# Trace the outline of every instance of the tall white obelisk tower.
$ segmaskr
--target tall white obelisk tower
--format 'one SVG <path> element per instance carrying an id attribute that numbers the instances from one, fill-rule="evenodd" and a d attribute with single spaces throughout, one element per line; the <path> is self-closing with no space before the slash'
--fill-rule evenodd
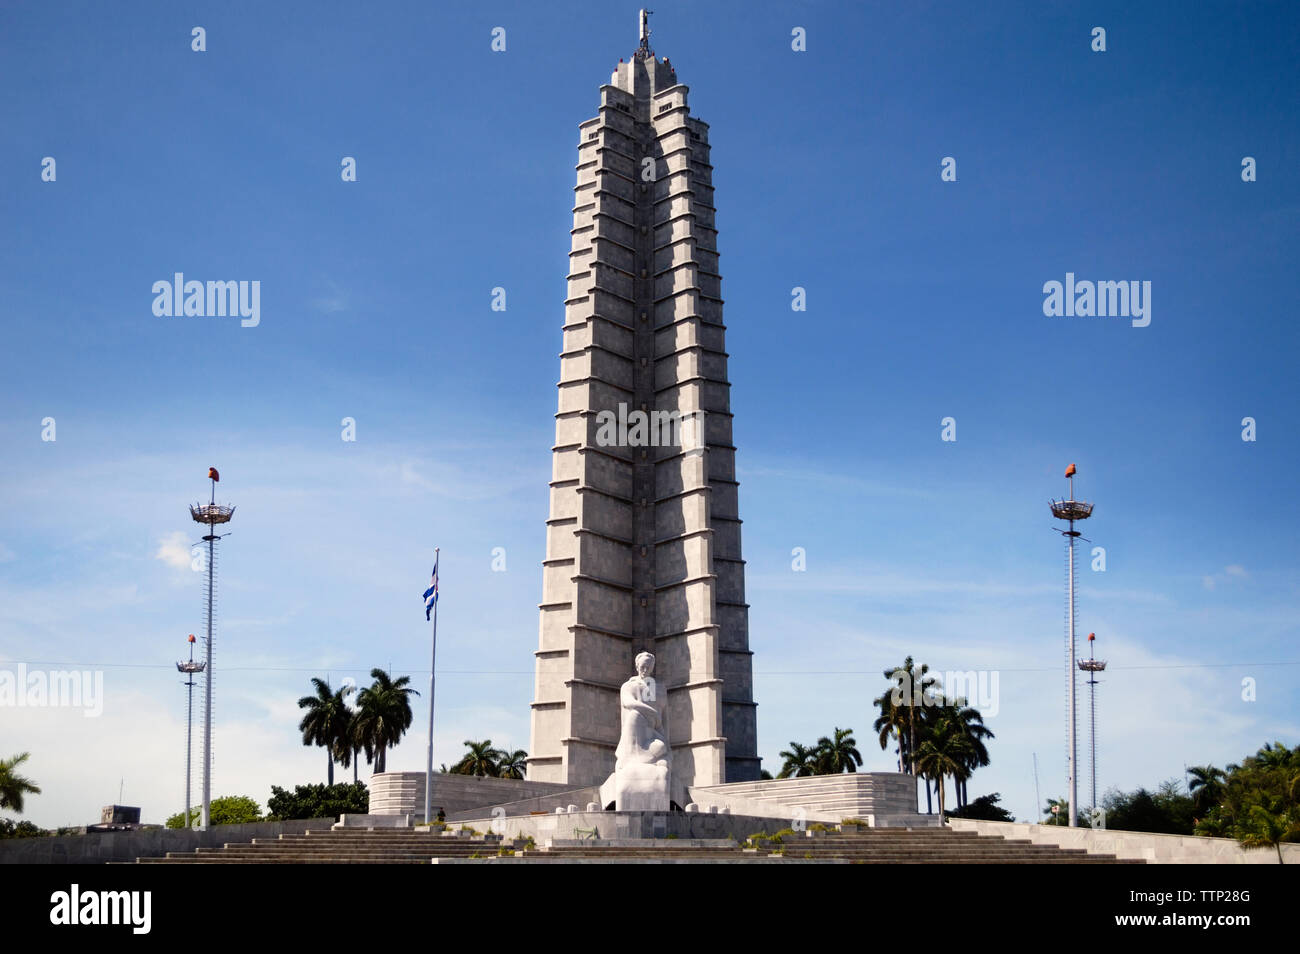
<path id="1" fill-rule="evenodd" d="M 674 776 L 687 785 L 758 779 L 759 771 L 738 502 L 708 125 L 693 116 L 672 64 L 650 49 L 647 11 L 640 12 L 640 46 L 601 89 L 599 115 L 581 124 L 543 585 L 528 778 L 579 785 L 600 784 L 612 771 L 620 724 L 618 690 L 642 650 L 656 655 L 656 674 L 667 693 Z"/>

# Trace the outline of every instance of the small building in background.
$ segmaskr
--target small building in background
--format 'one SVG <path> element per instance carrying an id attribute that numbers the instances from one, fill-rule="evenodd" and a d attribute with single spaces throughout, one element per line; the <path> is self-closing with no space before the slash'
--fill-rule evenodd
<path id="1" fill-rule="evenodd" d="M 95 832 L 129 830 L 133 830 L 144 827 L 158 827 L 156 826 L 141 826 L 140 821 L 141 809 L 137 807 L 110 805 L 102 808 L 100 824 L 86 826 L 86 832 Z"/>

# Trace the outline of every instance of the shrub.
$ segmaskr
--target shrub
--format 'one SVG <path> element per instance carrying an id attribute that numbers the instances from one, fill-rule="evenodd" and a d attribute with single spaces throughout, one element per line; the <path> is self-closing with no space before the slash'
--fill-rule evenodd
<path id="1" fill-rule="evenodd" d="M 1106 829 L 1185 835 L 1194 834 L 1194 821 L 1193 800 L 1185 791 L 1181 782 L 1175 778 L 1163 783 L 1153 792 L 1141 787 L 1134 792 L 1126 793 L 1113 789 L 1107 791 L 1103 799 Z"/>
<path id="2" fill-rule="evenodd" d="M 964 808 L 946 811 L 948 817 L 994 821 L 1005 821 L 1009 822 L 1014 820 L 1012 814 L 998 805 L 1000 793 L 994 793 L 981 796 L 968 803 Z"/>
<path id="3" fill-rule="evenodd" d="M 249 796 L 224 796 L 213 799 L 210 804 L 210 821 L 212 825 L 240 824 L 263 821 L 260 805 Z M 181 813 L 176 813 L 168 818 L 165 824 L 166 828 L 177 829 L 185 827 Z M 190 810 L 190 823 L 191 827 L 201 819 L 201 806 L 196 806 Z"/>
<path id="4" fill-rule="evenodd" d="M 0 818 L 0 839 L 17 838 L 42 837 L 50 835 L 50 832 L 40 828 L 30 821 L 24 820 L 15 821 L 10 819 Z"/>
<path id="5" fill-rule="evenodd" d="M 268 820 L 280 820 L 336 817 L 343 814 L 367 814 L 369 806 L 368 790 L 363 782 L 351 783 L 342 783 L 331 786 L 320 784 L 298 785 L 291 793 L 277 786 L 272 786 L 272 795 L 268 802 Z"/>

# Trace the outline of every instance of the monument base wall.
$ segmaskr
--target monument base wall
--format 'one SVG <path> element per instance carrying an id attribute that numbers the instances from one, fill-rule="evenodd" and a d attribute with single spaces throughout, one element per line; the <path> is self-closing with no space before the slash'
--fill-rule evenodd
<path id="1" fill-rule="evenodd" d="M 570 784 L 434 773 L 432 777 L 432 791 L 433 815 L 441 808 L 448 817 L 473 809 L 564 792 L 574 789 Z M 409 815 L 422 822 L 424 814 L 425 772 L 387 772 L 372 775 L 369 781 L 369 813 L 376 815 Z"/>
<path id="2" fill-rule="evenodd" d="M 917 810 L 917 788 L 915 778 L 904 773 L 873 772 L 734 783 L 712 786 L 693 786 L 677 800 L 696 804 L 701 815 L 716 812 L 780 821 L 778 827 L 791 827 L 798 820 L 836 824 L 848 818 L 859 818 L 872 827 L 935 827 L 941 823 L 937 815 L 921 815 Z M 551 792 L 535 797 L 497 803 L 484 803 L 447 815 L 448 822 L 465 823 L 503 813 L 508 817 L 546 813 L 575 806 L 583 813 L 589 803 L 603 804 L 595 787 L 576 789 L 553 783 Z"/>
<path id="3" fill-rule="evenodd" d="M 938 817 L 918 814 L 917 779 L 907 774 L 892 772 L 864 772 L 731 783 L 714 786 L 692 786 L 690 796 L 702 809 L 713 806 L 730 808 L 733 813 L 744 812 L 792 817 L 798 809 L 809 820 L 841 822 L 845 818 L 860 818 L 878 827 L 895 826 L 901 823 L 915 827 L 939 823 Z"/>
<path id="4" fill-rule="evenodd" d="M 489 806 L 492 812 L 509 816 L 536 814 L 552 814 L 556 808 L 566 809 L 573 804 L 581 810 L 585 810 L 587 805 L 599 801 L 599 787 L 593 786 L 574 790 L 567 785 L 561 785 L 563 792 Z M 467 819 L 484 817 L 488 810 L 483 805 L 455 813 L 448 813 L 447 818 L 448 823 L 454 822 L 458 824 Z M 416 820 L 422 821 L 422 816 Z"/>
<path id="5" fill-rule="evenodd" d="M 742 841 L 759 832 L 774 833 L 789 826 L 789 819 L 782 817 L 767 817 L 697 812 L 590 812 L 581 811 L 546 815 L 526 815 L 494 818 L 490 816 L 456 822 L 483 832 L 492 832 L 510 838 L 533 838 L 539 845 L 557 841 L 597 838 L 601 841 L 631 839 L 691 839 L 702 840 L 731 839 Z"/>

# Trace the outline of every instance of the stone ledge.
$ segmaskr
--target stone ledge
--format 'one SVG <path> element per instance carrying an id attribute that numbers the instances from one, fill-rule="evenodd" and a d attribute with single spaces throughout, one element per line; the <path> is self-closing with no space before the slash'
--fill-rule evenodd
<path id="1" fill-rule="evenodd" d="M 998 822 L 951 818 L 945 824 L 955 831 L 972 831 L 980 835 L 995 835 L 1010 839 L 1027 839 L 1033 843 L 1084 850 L 1096 854 L 1111 854 L 1120 859 L 1133 859 L 1158 864 L 1278 864 L 1278 854 L 1273 848 L 1246 850 L 1232 839 L 1054 826 L 1015 822 Z M 1300 844 L 1283 844 L 1282 855 L 1286 864 L 1300 864 Z"/>

